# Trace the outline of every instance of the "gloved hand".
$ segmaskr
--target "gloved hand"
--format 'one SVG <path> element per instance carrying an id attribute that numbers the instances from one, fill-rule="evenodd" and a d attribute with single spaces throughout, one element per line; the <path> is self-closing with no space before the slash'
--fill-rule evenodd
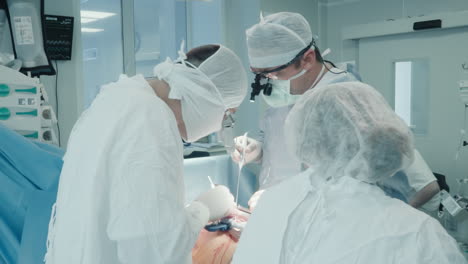
<path id="1" fill-rule="evenodd" d="M 242 156 L 241 156 L 245 146 L 245 151 L 244 164 L 247 164 L 251 162 L 255 162 L 260 160 L 262 156 L 262 145 L 263 144 L 258 141 L 248 137 L 243 136 L 239 136 L 234 139 L 235 145 L 235 149 L 231 155 L 233 161 L 237 163 L 241 161 Z"/>
<path id="2" fill-rule="evenodd" d="M 250 211 L 253 211 L 257 205 L 257 204 L 265 190 L 260 190 L 256 192 L 251 196 L 251 197 L 248 202 L 249 207 Z"/>
<path id="3" fill-rule="evenodd" d="M 236 242 L 239 240 L 241 235 L 250 216 L 251 215 L 247 213 L 239 210 L 238 208 L 234 208 L 234 210 L 232 210 L 232 212 L 229 217 L 232 217 L 233 221 L 233 223 L 231 227 L 228 231 L 231 236 L 232 239 Z"/>
<path id="4" fill-rule="evenodd" d="M 209 221 L 213 221 L 224 217 L 228 215 L 235 206 L 234 199 L 233 195 L 231 194 L 229 190 L 226 186 L 219 185 L 207 191 L 202 194 L 195 200 L 203 204 L 209 209 L 210 213 Z"/>

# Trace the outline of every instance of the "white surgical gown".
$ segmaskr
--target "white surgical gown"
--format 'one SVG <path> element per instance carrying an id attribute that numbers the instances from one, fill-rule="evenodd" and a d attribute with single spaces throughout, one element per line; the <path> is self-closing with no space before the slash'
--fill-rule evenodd
<path id="1" fill-rule="evenodd" d="M 259 177 L 259 185 L 261 190 L 269 187 L 286 179 L 298 174 L 301 170 L 301 163 L 294 155 L 290 154 L 287 149 L 283 127 L 287 116 L 293 105 L 277 108 L 271 107 L 266 110 L 264 117 L 260 123 L 260 128 L 262 132 L 262 138 L 259 140 L 263 142 L 263 152 L 260 176 Z M 328 71 L 322 78 L 316 86 L 316 88 L 330 84 L 357 80 L 356 76 L 349 72 L 337 74 Z M 343 71 L 341 69 L 333 68 L 332 71 L 336 73 Z"/>
<path id="2" fill-rule="evenodd" d="M 55 223 L 49 229 L 49 248 L 46 256 L 47 264 L 65 264 L 84 263 L 88 264 L 143 263 L 191 263 L 191 250 L 202 227 L 207 221 L 206 208 L 196 202 L 194 206 L 185 208 L 183 173 L 183 151 L 180 137 L 174 115 L 165 103 L 158 98 L 142 76 L 130 77 L 122 76 L 118 82 L 104 86 L 90 107 L 80 118 L 73 128 L 63 166 L 56 205 Z"/>
<path id="3" fill-rule="evenodd" d="M 398 200 L 386 196 L 380 188 L 361 182 L 349 177 L 343 177 L 333 182 L 323 180 L 310 169 L 303 173 L 266 190 L 244 230 L 234 257 L 234 264 L 264 263 L 299 264 L 307 263 L 336 264 L 377 263 L 382 264 L 391 263 L 434 264 L 444 263 L 449 264 L 467 263 L 461 254 L 455 241 L 436 220 Z"/>

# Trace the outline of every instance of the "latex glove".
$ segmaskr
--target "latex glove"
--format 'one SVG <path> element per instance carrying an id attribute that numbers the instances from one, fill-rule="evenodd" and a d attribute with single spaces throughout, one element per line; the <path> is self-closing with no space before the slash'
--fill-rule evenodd
<path id="1" fill-rule="evenodd" d="M 234 223 L 232 227 L 228 231 L 231 236 L 232 239 L 236 242 L 239 240 L 243 230 L 245 229 L 245 226 L 250 216 L 250 214 L 246 213 L 235 208 L 229 216 L 229 217 L 233 218 Z"/>
<path id="2" fill-rule="evenodd" d="M 249 207 L 250 211 L 253 211 L 257 205 L 257 204 L 265 190 L 260 190 L 256 192 L 251 196 L 251 197 L 248 202 Z"/>
<path id="3" fill-rule="evenodd" d="M 234 197 L 226 186 L 219 185 L 201 194 L 196 200 L 196 201 L 200 202 L 205 205 L 208 209 L 210 213 L 209 221 L 213 221 L 224 217 L 231 213 L 231 209 L 235 208 Z"/>
<path id="4" fill-rule="evenodd" d="M 235 149 L 231 155 L 233 161 L 237 163 L 241 162 L 241 154 L 243 153 L 244 147 L 245 145 L 245 151 L 244 164 L 247 164 L 251 162 L 255 162 L 260 160 L 262 156 L 262 143 L 249 137 L 239 136 L 234 139 L 235 147 Z M 247 140 L 247 142 L 244 141 Z"/>

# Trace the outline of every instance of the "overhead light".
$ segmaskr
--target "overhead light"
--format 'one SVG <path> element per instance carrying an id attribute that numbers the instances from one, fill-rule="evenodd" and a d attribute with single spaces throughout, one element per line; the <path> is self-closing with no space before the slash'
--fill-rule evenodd
<path id="1" fill-rule="evenodd" d="M 80 13 L 82 18 L 86 18 L 101 19 L 109 17 L 116 15 L 115 13 L 104 12 L 96 11 L 81 10 Z"/>
<path id="2" fill-rule="evenodd" d="M 82 24 L 89 23 L 99 20 L 94 18 L 81 17 L 81 22 Z"/>
<path id="3" fill-rule="evenodd" d="M 81 28 L 81 32 L 94 33 L 100 32 L 104 31 L 104 29 L 98 28 Z"/>

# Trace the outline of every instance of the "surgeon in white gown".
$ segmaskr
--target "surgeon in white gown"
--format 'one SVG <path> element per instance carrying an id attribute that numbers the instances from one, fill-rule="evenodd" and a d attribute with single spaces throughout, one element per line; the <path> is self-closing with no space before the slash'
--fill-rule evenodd
<path id="1" fill-rule="evenodd" d="M 301 14 L 288 12 L 279 12 L 261 18 L 260 22 L 254 25 L 246 31 L 248 54 L 252 72 L 265 77 L 272 85 L 271 95 L 265 95 L 261 92 L 262 98 L 270 106 L 266 111 L 260 123 L 261 132 L 258 140 L 249 137 L 244 144 L 244 137 L 237 138 L 236 150 L 232 155 L 234 161 L 239 162 L 243 147 L 247 145 L 244 156 L 244 163 L 257 162 L 261 164 L 261 170 L 258 178 L 260 191 L 251 198 L 249 205 L 253 209 L 263 190 L 275 185 L 283 180 L 295 175 L 301 171 L 301 164 L 298 159 L 286 151 L 285 138 L 283 129 L 286 118 L 291 109 L 300 96 L 308 90 L 335 83 L 361 80 L 353 64 L 335 64 L 323 59 L 327 52 L 321 53 L 307 21 Z M 439 191 L 439 187 L 434 176 L 421 155 L 417 154 L 415 160 L 410 169 L 400 173 L 400 177 L 396 180 L 382 183 L 383 190 L 389 190 L 388 195 L 402 194 L 405 201 L 417 208 L 427 204 L 427 210 L 438 210 L 439 201 L 436 195 Z"/>
<path id="2" fill-rule="evenodd" d="M 259 183 L 260 189 L 265 189 L 283 180 L 300 172 L 300 162 L 294 157 L 288 154 L 285 150 L 283 127 L 287 115 L 294 104 L 303 93 L 310 89 L 333 83 L 348 81 L 356 81 L 360 78 L 357 73 L 346 69 L 355 69 L 348 65 L 342 65 L 342 69 L 337 68 L 333 63 L 324 60 L 311 31 L 310 27 L 306 19 L 298 13 L 280 12 L 261 18 L 260 22 L 249 28 L 246 32 L 247 46 L 251 71 L 255 74 L 259 74 L 272 84 L 272 90 L 271 95 L 266 95 L 261 91 L 261 97 L 269 106 L 260 122 L 261 133 L 259 141 L 249 137 L 245 155 L 245 162 L 261 162 L 261 171 L 259 177 Z M 236 141 L 238 150 L 232 154 L 234 162 L 240 160 L 239 155 L 242 151 L 243 137 L 238 137 Z"/>
<path id="3" fill-rule="evenodd" d="M 187 207 L 185 203 L 183 174 L 183 153 L 182 138 L 191 142 L 220 129 L 223 118 L 227 112 L 239 106 L 245 96 L 247 86 L 246 75 L 239 58 L 228 48 L 218 45 L 206 45 L 192 50 L 186 55 L 181 51 L 178 61 L 167 60 L 154 68 L 155 79 L 147 81 L 140 74 L 133 77 L 121 76 L 117 82 L 104 85 L 91 106 L 81 116 L 75 125 L 71 134 L 59 184 L 58 196 L 49 229 L 47 254 L 45 260 L 47 264 L 66 264 L 84 263 L 88 264 L 143 263 L 191 263 L 191 252 L 200 231 L 208 221 L 225 216 L 234 205 L 232 196 L 225 187 L 219 186 L 204 193 Z"/>
<path id="4" fill-rule="evenodd" d="M 240 240 L 233 263 L 266 263 L 299 264 L 307 263 L 336 264 L 401 263 L 424 264 L 432 263 L 461 264 L 466 263 L 455 241 L 436 220 L 397 199 L 388 197 L 375 183 L 393 175 L 410 164 L 414 157 L 411 132 L 402 120 L 397 116 L 379 93 L 370 86 L 357 82 L 345 82 L 315 89 L 305 93 L 291 111 L 286 121 L 285 132 L 289 150 L 309 169 L 266 190 L 252 215 Z"/>

